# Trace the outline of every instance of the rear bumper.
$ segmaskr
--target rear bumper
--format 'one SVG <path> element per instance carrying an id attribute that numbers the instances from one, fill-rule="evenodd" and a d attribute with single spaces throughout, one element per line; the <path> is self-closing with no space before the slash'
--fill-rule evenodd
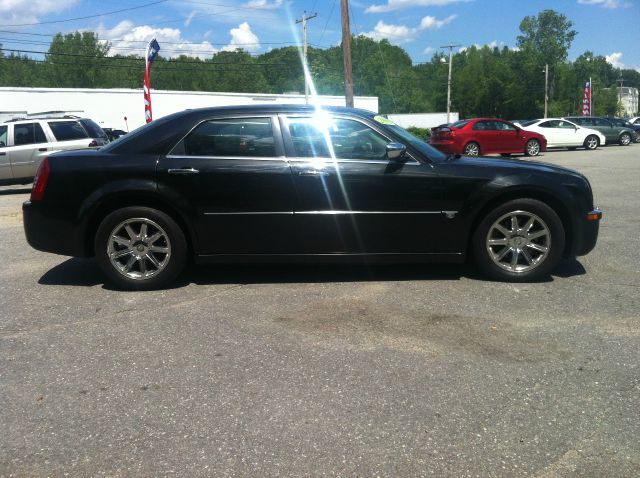
<path id="1" fill-rule="evenodd" d="M 593 250 L 597 242 L 600 221 L 602 217 L 602 211 L 598 209 L 595 209 L 587 213 L 581 220 L 575 238 L 573 250 L 571 255 L 576 256 L 582 256 L 587 254 Z"/>
<path id="2" fill-rule="evenodd" d="M 24 228 L 27 241 L 31 247 L 41 251 L 70 256 L 85 256 L 85 251 L 84 244 L 78 231 L 72 222 L 58 218 L 53 215 L 48 213 L 39 203 L 34 203 L 30 201 L 26 201 L 22 206 Z"/>

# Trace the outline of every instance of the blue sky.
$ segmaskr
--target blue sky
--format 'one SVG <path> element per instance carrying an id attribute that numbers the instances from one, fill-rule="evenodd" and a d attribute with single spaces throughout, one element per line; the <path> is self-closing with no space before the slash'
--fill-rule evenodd
<path id="1" fill-rule="evenodd" d="M 0 0 L 0 41 L 4 48 L 38 51 L 45 51 L 51 34 L 77 30 L 95 30 L 103 38 L 111 41 L 114 53 L 140 52 L 151 37 L 157 37 L 165 56 L 187 55 L 206 57 L 217 51 L 242 47 L 255 55 L 286 44 L 296 44 L 301 38 L 300 26 L 293 23 L 304 11 L 317 13 L 317 17 L 309 22 L 309 42 L 316 46 L 326 47 L 340 43 L 340 0 L 112 0 L 106 1 L 84 0 Z M 615 66 L 640 69 L 640 0 L 350 0 L 352 33 L 367 35 L 377 39 L 384 38 L 405 48 L 416 63 L 427 61 L 443 44 L 515 46 L 519 23 L 525 15 L 534 15 L 545 9 L 553 9 L 567 15 L 578 32 L 569 56 L 572 60 L 587 49 L 604 56 Z"/>

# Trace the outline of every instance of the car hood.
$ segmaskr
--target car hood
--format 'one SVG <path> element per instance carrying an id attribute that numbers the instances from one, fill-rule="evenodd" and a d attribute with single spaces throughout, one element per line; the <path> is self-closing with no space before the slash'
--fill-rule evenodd
<path id="1" fill-rule="evenodd" d="M 487 167 L 507 170 L 512 169 L 516 172 L 521 172 L 525 170 L 538 173 L 565 174 L 581 178 L 585 178 L 582 174 L 574 170 L 553 164 L 535 161 L 516 159 L 505 159 L 489 157 L 476 157 L 460 156 L 453 160 L 457 162 L 466 165 L 477 167 Z"/>

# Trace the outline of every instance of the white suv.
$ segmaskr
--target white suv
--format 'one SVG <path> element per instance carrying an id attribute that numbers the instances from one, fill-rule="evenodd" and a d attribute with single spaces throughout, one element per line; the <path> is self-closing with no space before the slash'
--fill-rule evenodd
<path id="1" fill-rule="evenodd" d="M 56 151 L 101 147 L 109 142 L 105 133 L 96 123 L 89 119 L 69 116 L 62 118 L 35 118 L 12 120 L 0 124 L 0 184 L 26 184 L 32 181 L 39 165 L 43 158 Z"/>

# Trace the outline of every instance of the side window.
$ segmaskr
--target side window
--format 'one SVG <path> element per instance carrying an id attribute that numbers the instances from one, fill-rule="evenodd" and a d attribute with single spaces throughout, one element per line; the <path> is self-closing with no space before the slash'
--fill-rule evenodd
<path id="1" fill-rule="evenodd" d="M 567 121 L 558 121 L 558 126 L 559 128 L 570 129 L 574 129 L 574 124 L 571 123 Z"/>
<path id="2" fill-rule="evenodd" d="M 546 121 L 541 123 L 540 122 L 539 126 L 545 128 L 552 128 L 557 127 L 557 121 Z"/>
<path id="3" fill-rule="evenodd" d="M 595 126 L 599 126 L 608 127 L 612 126 L 610 122 L 608 120 L 601 118 L 595 118 L 593 119 Z"/>
<path id="4" fill-rule="evenodd" d="M 0 126 L 0 147 L 5 147 L 7 144 L 7 140 L 8 128 L 5 124 L 4 126 Z"/>
<path id="5" fill-rule="evenodd" d="M 331 122 L 320 123 L 314 118 L 288 118 L 288 125 L 296 156 L 301 157 L 331 157 L 331 148 L 338 159 L 373 160 L 386 160 L 386 146 L 389 140 L 366 125 L 356 120 L 344 119 L 335 119 Z M 327 145 L 327 136 L 330 143 Z"/>
<path id="6" fill-rule="evenodd" d="M 501 121 L 498 121 L 494 122 L 496 126 L 496 129 L 500 131 L 516 131 L 516 128 L 509 124 Z"/>
<path id="7" fill-rule="evenodd" d="M 57 121 L 53 122 L 47 122 L 52 131 L 57 141 L 65 141 L 83 139 L 88 138 L 88 135 L 84 128 L 76 121 Z"/>
<path id="8" fill-rule="evenodd" d="M 27 123 L 23 124 L 18 124 L 14 125 L 14 146 L 42 143 L 46 143 L 47 140 L 43 131 L 39 123 Z"/>
<path id="9" fill-rule="evenodd" d="M 172 154 L 183 154 L 191 156 L 228 156 L 251 157 L 276 157 L 271 118 L 239 118 L 237 119 L 223 119 L 206 121 L 197 126 L 186 138 L 173 149 Z"/>
<path id="10" fill-rule="evenodd" d="M 493 122 L 487 121 L 480 121 L 476 123 L 475 123 L 472 129 L 478 131 L 483 131 L 494 130 L 495 128 L 493 124 Z"/>

